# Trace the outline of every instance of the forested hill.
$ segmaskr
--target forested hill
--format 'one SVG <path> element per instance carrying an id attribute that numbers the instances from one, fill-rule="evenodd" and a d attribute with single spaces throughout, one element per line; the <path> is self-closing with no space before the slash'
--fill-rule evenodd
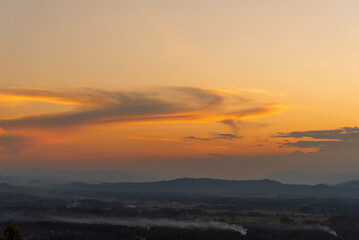
<path id="1" fill-rule="evenodd" d="M 75 191 L 109 191 L 113 192 L 162 193 L 202 194 L 246 195 L 271 195 L 269 196 L 284 195 L 300 196 L 309 195 L 332 195 L 339 191 L 336 188 L 325 185 L 317 185 L 313 186 L 309 185 L 300 185 L 284 184 L 270 180 L 251 180 L 245 181 L 223 180 L 204 178 L 182 178 L 173 180 L 153 182 L 135 183 L 104 183 L 95 185 L 80 182 L 62 185 L 62 190 Z"/>
<path id="2" fill-rule="evenodd" d="M 339 198 L 346 197 L 355 198 L 359 197 L 359 182 L 354 181 L 332 186 L 323 184 L 315 185 L 306 185 L 284 184 L 271 180 L 266 179 L 262 180 L 248 180 L 244 181 L 212 179 L 206 178 L 182 178 L 173 180 L 150 182 L 128 182 L 112 183 L 90 184 L 82 182 L 75 182 L 67 184 L 55 184 L 45 187 L 41 185 L 37 187 L 19 187 L 7 184 L 0 184 L 0 192 L 25 192 L 29 193 L 44 192 L 49 192 L 52 194 L 61 194 L 83 196 L 115 196 L 119 194 L 143 194 L 147 195 L 170 194 L 202 195 L 223 196 L 254 196 L 277 197 L 318 197 L 322 198 L 329 197 L 334 197 Z"/>

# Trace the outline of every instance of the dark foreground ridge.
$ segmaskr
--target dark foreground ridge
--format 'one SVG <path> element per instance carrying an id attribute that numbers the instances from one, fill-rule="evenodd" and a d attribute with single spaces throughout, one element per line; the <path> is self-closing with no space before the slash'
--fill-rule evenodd
<path id="1" fill-rule="evenodd" d="M 64 239 L 93 240 L 108 239 L 145 240 L 214 239 L 218 240 L 241 239 L 261 239 L 266 240 L 275 239 L 282 240 L 357 239 L 359 228 L 357 221 L 359 215 L 358 190 L 356 182 L 349 182 L 334 186 L 322 185 L 300 185 L 284 184 L 270 180 L 232 181 L 231 180 L 183 178 L 166 181 L 130 183 L 132 182 L 92 184 L 77 182 L 66 184 L 52 184 L 29 187 L 0 184 L 0 222 L 4 227 L 8 220 L 17 225 L 25 239 L 44 239 L 55 240 Z"/>

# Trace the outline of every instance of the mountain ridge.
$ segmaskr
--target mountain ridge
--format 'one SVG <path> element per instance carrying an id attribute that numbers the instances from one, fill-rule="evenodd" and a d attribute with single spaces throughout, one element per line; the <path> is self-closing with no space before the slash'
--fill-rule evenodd
<path id="1" fill-rule="evenodd" d="M 359 181 L 348 182 L 333 186 L 324 184 L 312 185 L 286 184 L 267 179 L 255 180 L 228 180 L 205 178 L 181 178 L 177 179 L 148 182 L 128 182 L 106 183 L 99 183 L 95 184 L 80 182 L 74 182 L 63 184 L 56 184 L 43 188 L 39 187 L 35 188 L 23 188 L 6 184 L 0 184 L 0 192 L 15 191 L 26 191 L 31 192 L 31 189 L 35 189 L 39 192 L 44 191 L 53 194 L 62 194 L 76 196 L 90 196 L 97 197 L 105 196 L 114 197 L 123 194 L 140 194 L 151 195 L 186 194 L 208 195 L 215 196 L 245 196 L 286 197 L 301 197 L 310 198 L 317 197 L 321 198 L 330 197 L 341 198 L 346 197 L 355 198 L 359 198 Z"/>
<path id="2" fill-rule="evenodd" d="M 337 173 L 329 172 L 313 172 L 315 173 L 293 170 L 289 170 L 291 171 L 286 171 L 269 174 L 263 176 L 262 178 L 266 178 L 283 183 L 288 184 L 305 184 L 310 185 L 323 184 L 334 185 L 346 182 L 355 180 L 359 180 L 359 172 L 352 171 L 352 172 Z"/>
<path id="3" fill-rule="evenodd" d="M 291 195 L 295 196 L 316 194 L 314 195 L 331 194 L 335 192 L 335 188 L 322 184 L 313 186 L 309 185 L 283 184 L 269 179 L 253 180 L 227 180 L 204 178 L 181 178 L 177 179 L 153 182 L 135 183 L 131 182 L 113 183 L 89 184 L 78 182 L 60 186 L 61 190 L 82 191 L 116 192 L 149 193 L 174 193 L 189 194 L 194 193 L 198 194 L 239 195 L 265 195 L 269 196 L 286 195 Z"/>

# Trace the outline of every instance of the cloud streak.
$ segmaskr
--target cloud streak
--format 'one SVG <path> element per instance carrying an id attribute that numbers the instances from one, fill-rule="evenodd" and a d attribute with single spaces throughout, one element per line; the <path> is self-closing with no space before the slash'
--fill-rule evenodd
<path id="1" fill-rule="evenodd" d="M 183 138 L 186 140 L 193 140 L 206 141 L 223 140 L 231 140 L 240 139 L 241 137 L 234 134 L 222 133 L 211 132 L 212 137 L 204 138 L 193 136 L 187 136 Z"/>
<path id="2" fill-rule="evenodd" d="M 278 113 L 283 109 L 279 106 L 275 105 L 266 105 L 260 106 L 251 104 L 246 100 L 242 98 L 238 98 L 234 110 L 232 104 L 229 108 L 226 104 L 226 95 L 219 92 L 206 89 L 183 87 L 168 87 L 149 91 L 116 92 L 88 89 L 79 89 L 67 91 L 51 91 L 35 89 L 6 89 L 0 91 L 0 96 L 7 96 L 10 102 L 14 99 L 20 99 L 23 101 L 38 101 L 65 104 L 71 104 L 78 107 L 73 111 L 57 114 L 53 114 L 30 116 L 14 119 L 4 119 L 0 120 L 0 128 L 7 130 L 22 128 L 51 128 L 92 125 L 119 123 L 137 123 L 170 122 L 222 121 L 225 123 L 249 117 L 258 117 L 264 115 Z"/>
<path id="3" fill-rule="evenodd" d="M 347 140 L 355 140 L 359 139 L 359 128 L 357 127 L 345 127 L 341 128 L 332 130 L 323 130 L 305 131 L 301 131 L 286 133 L 280 133 L 275 137 L 296 138 L 300 138 L 309 137 L 315 139 L 326 139 Z"/>
<path id="4" fill-rule="evenodd" d="M 0 89 L 0 102 L 6 103 L 39 102 L 73 106 L 71 110 L 54 114 L 29 115 L 16 118 L 0 118 L 0 152 L 13 153 L 18 152 L 32 145 L 41 145 L 48 142 L 55 142 L 49 138 L 56 138 L 59 133 L 64 132 L 68 133 L 74 130 L 97 126 L 109 125 L 167 123 L 176 122 L 185 123 L 222 122 L 234 130 L 234 134 L 213 133 L 209 139 L 190 136 L 184 138 L 188 140 L 210 141 L 219 139 L 226 140 L 233 140 L 239 138 L 236 133 L 239 123 L 248 118 L 255 118 L 282 112 L 285 108 L 280 104 L 259 103 L 252 99 L 242 96 L 238 93 L 210 89 L 187 87 L 163 87 L 144 90 L 128 91 L 107 91 L 98 89 L 80 88 L 72 88 L 56 90 L 21 88 Z"/>
<path id="5" fill-rule="evenodd" d="M 98 106 L 113 103 L 111 97 L 107 96 L 106 92 L 100 90 L 92 89 L 72 88 L 61 91 L 47 90 L 43 89 L 21 88 L 11 88 L 7 89 L 0 89 L 0 101 L 5 102 L 20 102 L 31 101 L 52 103 L 73 105 L 84 106 Z"/>
<path id="6" fill-rule="evenodd" d="M 359 127 L 344 127 L 339 129 L 327 130 L 301 131 L 292 132 L 286 133 L 279 133 L 273 137 L 288 138 L 294 138 L 299 139 L 306 138 L 310 138 L 310 140 L 302 140 L 295 142 L 288 142 L 281 144 L 284 146 L 304 148 L 320 148 L 320 149 L 328 147 L 335 147 L 342 146 L 355 145 L 359 144 Z"/>

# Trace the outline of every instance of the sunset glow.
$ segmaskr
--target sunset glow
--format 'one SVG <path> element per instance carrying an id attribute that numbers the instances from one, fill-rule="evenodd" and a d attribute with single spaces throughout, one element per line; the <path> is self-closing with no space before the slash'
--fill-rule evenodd
<path id="1" fill-rule="evenodd" d="M 359 49 L 359 1 L 350 0 L 287 1 L 281 0 L 223 1 L 29 1 L 4 1 L 0 3 L 0 167 L 6 169 L 52 168 L 81 170 L 98 169 L 117 169 L 136 173 L 170 177 L 192 176 L 237 179 L 250 179 L 285 170 L 326 171 L 339 172 L 359 170 L 359 133 L 358 127 Z"/>

